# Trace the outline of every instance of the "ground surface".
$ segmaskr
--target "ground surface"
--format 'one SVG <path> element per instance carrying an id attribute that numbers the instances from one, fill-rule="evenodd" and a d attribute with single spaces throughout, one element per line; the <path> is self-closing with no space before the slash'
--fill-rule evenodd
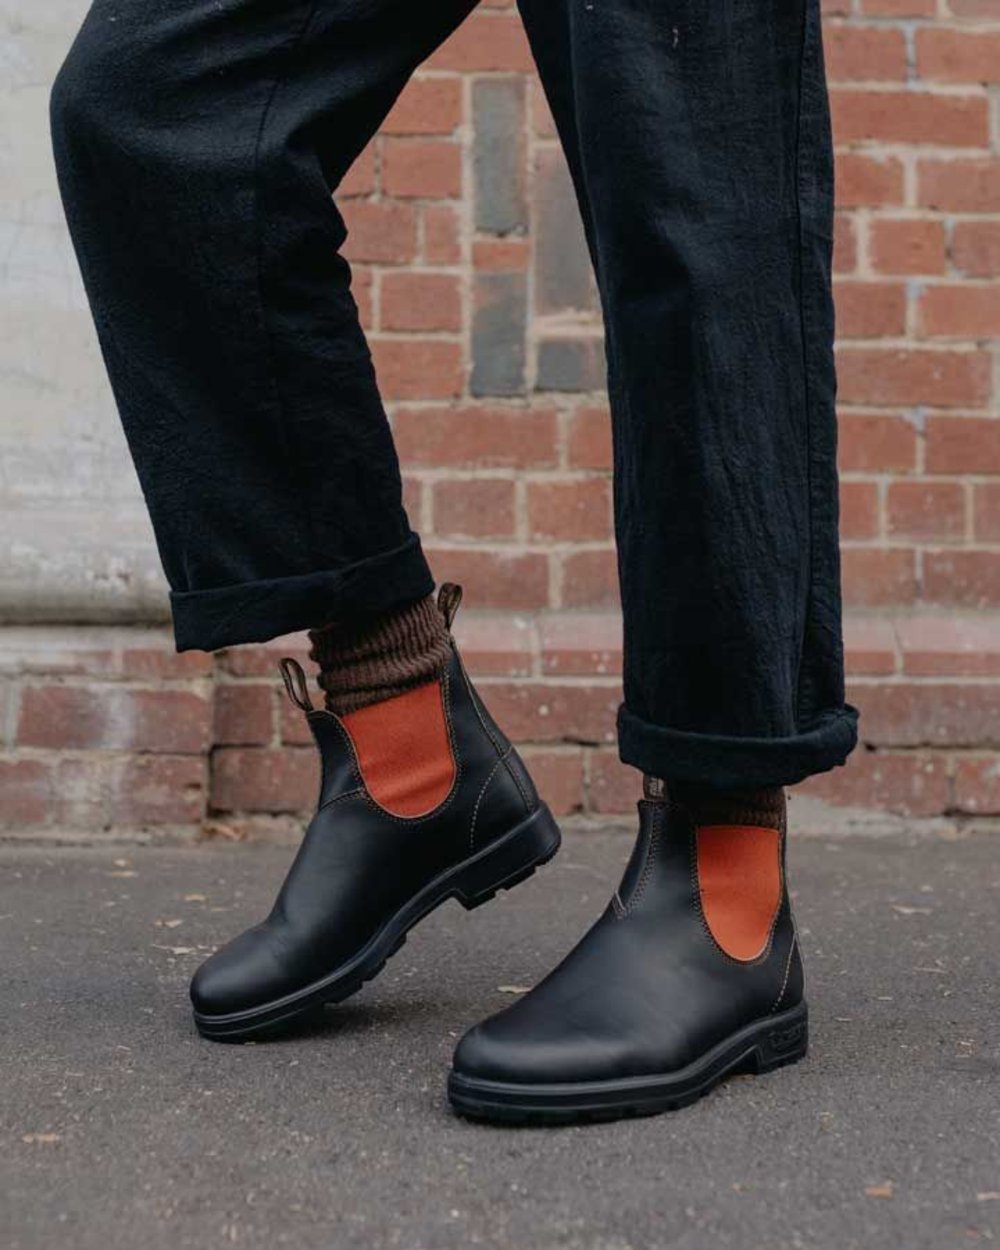
<path id="1" fill-rule="evenodd" d="M 604 904 L 627 850 L 622 835 L 573 834 L 555 863 L 518 890 L 469 916 L 450 903 L 421 927 L 377 981 L 308 1035 L 277 1043 L 222 1048 L 194 1035 L 186 1002 L 186 978 L 210 948 L 261 914 L 283 872 L 288 852 L 248 847 L 105 850 L 0 848 L 0 979 L 0 1245 L 6 1250 L 174 1250 L 223 1246 L 448 1250 L 476 1246 L 525 1248 L 845 1248 L 915 1250 L 1000 1242 L 1000 845 L 985 836 L 964 841 L 800 840 L 791 851 L 810 985 L 814 1048 L 807 1062 L 769 1077 L 735 1079 L 700 1104 L 666 1117 L 578 1129 L 501 1131 L 453 1119 L 442 1096 L 451 1050 L 461 1030 L 544 972 Z"/>

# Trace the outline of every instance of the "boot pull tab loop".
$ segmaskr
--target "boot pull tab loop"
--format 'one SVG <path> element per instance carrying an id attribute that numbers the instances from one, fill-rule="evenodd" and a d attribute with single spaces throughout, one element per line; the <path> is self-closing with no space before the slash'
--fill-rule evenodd
<path id="1" fill-rule="evenodd" d="M 446 582 L 441 585 L 438 595 L 437 605 L 444 618 L 446 626 L 450 630 L 461 603 L 463 595 L 462 587 L 454 583 Z"/>
<path id="2" fill-rule="evenodd" d="M 304 712 L 312 712 L 314 708 L 308 692 L 308 687 L 305 674 L 301 666 L 296 660 L 287 657 L 280 660 L 279 667 L 286 691 L 291 702 Z"/>

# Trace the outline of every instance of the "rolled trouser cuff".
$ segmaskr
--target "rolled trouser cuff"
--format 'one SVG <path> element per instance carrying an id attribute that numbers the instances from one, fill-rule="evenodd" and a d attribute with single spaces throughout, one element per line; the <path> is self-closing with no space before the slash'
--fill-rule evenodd
<path id="1" fill-rule="evenodd" d="M 434 582 L 417 534 L 400 547 L 345 567 L 204 590 L 172 592 L 170 597 L 177 651 L 213 649 L 258 642 L 322 625 L 338 617 L 349 618 L 375 615 L 425 597 L 433 591 Z"/>
<path id="2" fill-rule="evenodd" d="M 719 789 L 734 790 L 794 784 L 814 774 L 824 772 L 844 763 L 857 741 L 858 710 L 846 704 L 823 713 L 810 726 L 794 736 L 762 738 L 697 734 L 652 724 L 631 713 L 623 704 L 618 713 L 619 754 L 623 762 L 669 782 L 685 782 Z"/>

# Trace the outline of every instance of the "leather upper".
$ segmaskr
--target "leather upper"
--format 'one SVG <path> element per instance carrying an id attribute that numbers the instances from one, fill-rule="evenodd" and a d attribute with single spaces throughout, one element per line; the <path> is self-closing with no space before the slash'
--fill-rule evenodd
<path id="1" fill-rule="evenodd" d="M 702 910 L 698 887 L 696 830 L 688 810 L 668 801 L 640 802 L 640 831 L 620 887 L 605 912 L 562 963 L 531 992 L 466 1034 L 455 1053 L 455 1072 L 481 1079 L 530 1084 L 599 1080 L 675 1072 L 748 1023 L 795 1006 L 803 997 L 802 967 L 785 883 L 783 843 L 781 899 L 768 941 L 759 957 L 745 962 L 732 958 L 714 941 Z"/>
<path id="2" fill-rule="evenodd" d="M 227 1014 L 291 994 L 326 976 L 353 957 L 393 914 L 434 878 L 512 828 L 538 808 L 539 800 L 525 768 L 483 707 L 454 648 L 442 678 L 443 702 L 455 763 L 454 783 L 443 801 L 428 814 L 412 818 L 395 815 L 380 807 L 364 787 L 351 739 L 342 721 L 329 711 L 310 709 L 306 713 L 323 762 L 318 807 L 268 918 L 212 955 L 197 973 L 190 989 L 194 1007 L 203 1014 Z"/>

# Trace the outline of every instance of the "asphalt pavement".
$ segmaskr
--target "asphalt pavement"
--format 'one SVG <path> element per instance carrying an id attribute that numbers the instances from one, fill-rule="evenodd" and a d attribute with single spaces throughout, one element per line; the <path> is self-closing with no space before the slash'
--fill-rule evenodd
<path id="1" fill-rule="evenodd" d="M 738 1077 L 690 1108 L 653 1119 L 563 1129 L 500 1129 L 464 1122 L 449 1113 L 443 1090 L 452 1048 L 464 1029 L 543 975 L 605 905 L 629 849 L 621 832 L 571 832 L 555 862 L 521 887 L 469 915 L 451 902 L 419 927 L 378 979 L 308 1032 L 280 1041 L 226 1047 L 199 1039 L 190 1021 L 185 986 L 200 958 L 265 912 L 291 853 L 276 847 L 70 848 L 0 847 L 0 1242 L 2 1250 L 172 1250 L 230 1247 L 571 1250 L 722 1250 L 942 1250 L 1000 1241 L 1000 840 L 984 834 L 960 840 L 902 838 L 798 839 L 790 850 L 812 1017 L 812 1050 L 807 1062 L 766 1077 Z"/>

